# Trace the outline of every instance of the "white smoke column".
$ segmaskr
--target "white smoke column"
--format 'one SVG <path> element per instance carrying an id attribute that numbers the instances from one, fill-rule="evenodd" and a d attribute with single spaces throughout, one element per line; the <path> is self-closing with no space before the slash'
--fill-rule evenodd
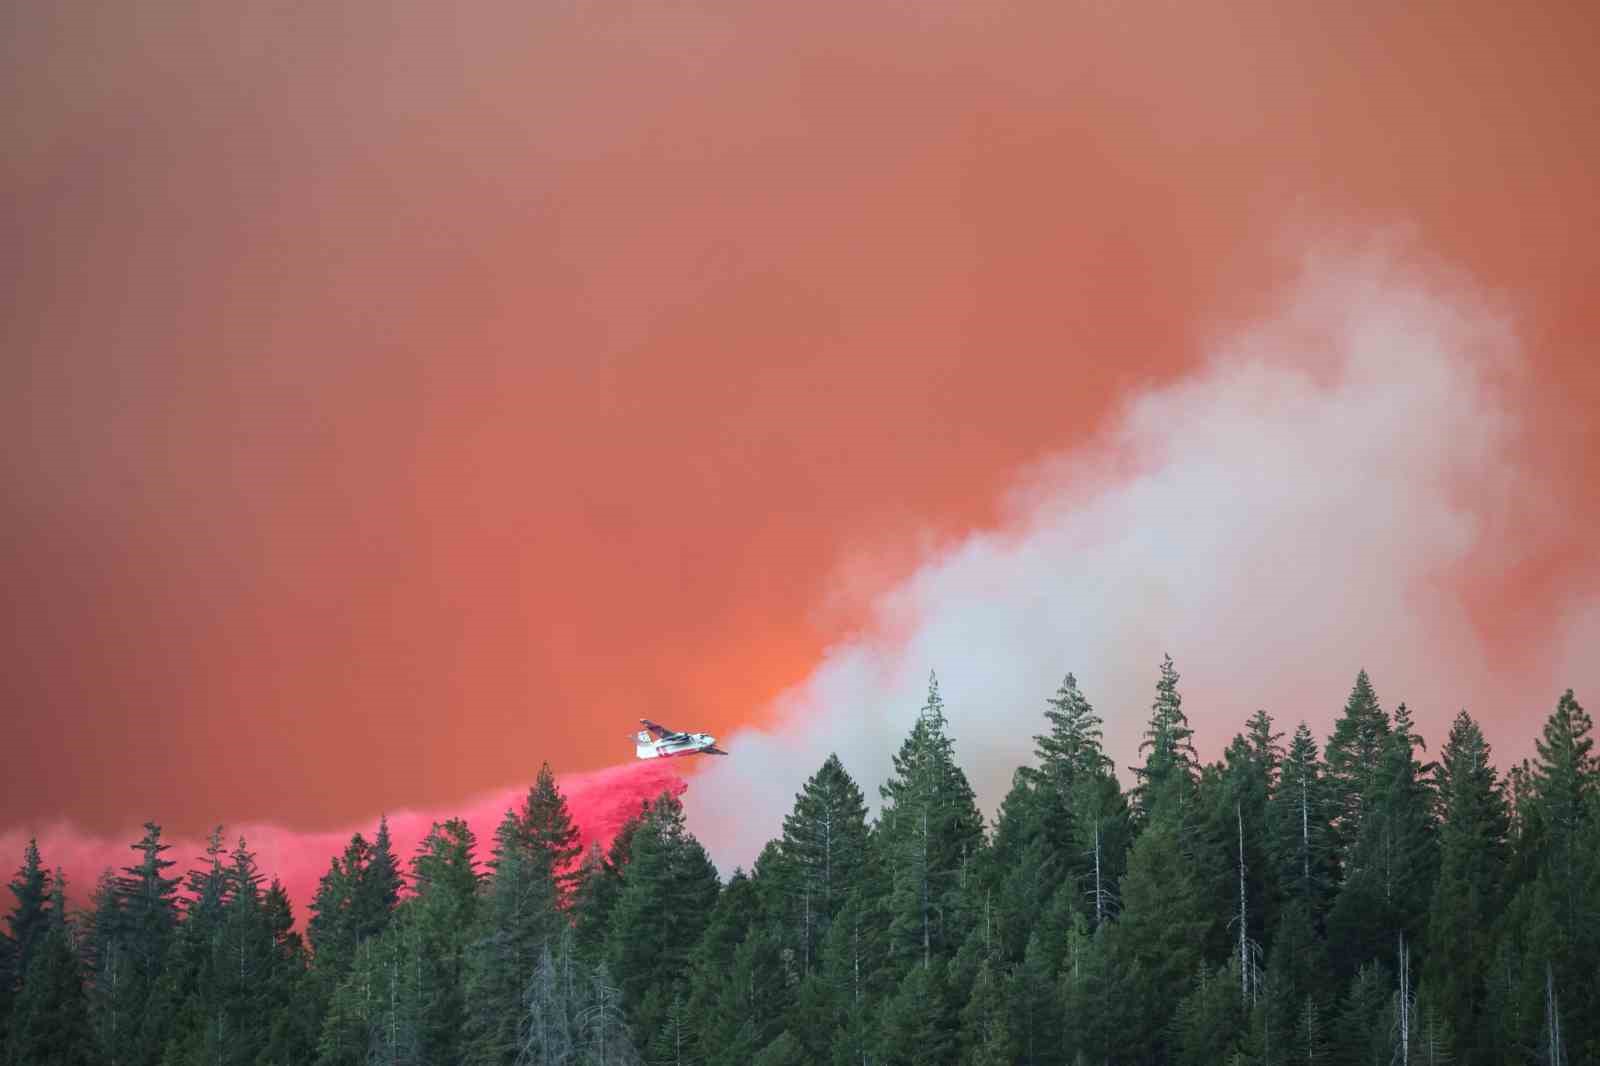
<path id="1" fill-rule="evenodd" d="M 1530 530 L 1542 519 L 1507 454 L 1516 428 L 1492 384 L 1517 368 L 1513 332 L 1464 284 L 1380 250 L 1308 257 L 1274 315 L 1218 347 L 1198 375 L 1133 399 L 1104 439 L 1086 452 L 1057 457 L 1019 479 L 1003 531 L 974 536 L 930 562 L 878 603 L 879 634 L 833 649 L 807 681 L 778 700 L 768 729 L 748 729 L 726 739 L 733 754 L 698 773 L 685 799 L 693 825 L 726 873 L 778 833 L 794 792 L 836 750 L 872 802 L 925 695 L 929 668 L 938 670 L 959 758 L 991 814 L 1043 725 L 1044 702 L 1069 669 L 1106 721 L 1107 743 L 1121 768 L 1133 762 L 1163 653 L 1173 654 L 1202 757 L 1213 757 L 1257 706 L 1269 709 L 1288 733 L 1304 717 L 1322 739 L 1359 668 L 1367 668 L 1387 708 L 1407 700 L 1428 737 L 1438 740 L 1454 710 L 1466 705 L 1496 725 L 1489 699 L 1552 708 L 1558 693 L 1547 676 L 1506 678 L 1492 671 L 1450 586 L 1466 565 L 1502 566 L 1508 549 L 1484 536 L 1514 506 Z M 1537 724 L 1526 718 L 1494 740 L 1523 749 Z M 1560 685 L 1592 684 L 1595 668 L 1567 651 L 1563 668 L 1589 671 Z"/>

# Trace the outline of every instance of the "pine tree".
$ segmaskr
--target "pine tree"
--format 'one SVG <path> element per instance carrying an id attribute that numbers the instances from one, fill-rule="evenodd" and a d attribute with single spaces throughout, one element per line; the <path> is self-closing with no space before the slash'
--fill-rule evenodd
<path id="1" fill-rule="evenodd" d="M 1315 923 L 1323 918 L 1336 883 L 1332 834 L 1329 822 L 1331 804 L 1317 746 L 1306 724 L 1301 722 L 1280 765 L 1279 782 L 1267 807 L 1268 843 L 1276 872 L 1277 891 L 1281 898 L 1298 900 Z"/>
<path id="2" fill-rule="evenodd" d="M 520 815 L 520 823 L 531 847 L 541 856 L 551 872 L 560 891 L 559 897 L 564 905 L 575 890 L 580 878 L 579 861 L 583 853 L 579 831 L 572 819 L 565 796 L 561 791 L 549 763 L 544 762 L 525 799 Z"/>
<path id="3" fill-rule="evenodd" d="M 358 942 L 383 932 L 398 904 L 403 883 L 398 860 L 393 851 L 386 816 L 381 816 L 374 841 L 363 862 L 357 864 L 352 889 L 351 907 L 354 940 Z"/>
<path id="4" fill-rule="evenodd" d="M 1594 980 L 1596 958 L 1600 958 L 1600 924 L 1594 917 L 1600 898 L 1600 765 L 1593 754 L 1592 720 L 1569 689 L 1564 693 L 1536 741 L 1537 758 L 1532 768 L 1532 802 L 1539 826 L 1534 839 L 1541 853 L 1533 896 L 1548 914 L 1554 936 L 1543 959 L 1527 958 L 1529 971 L 1522 980 L 1542 981 L 1543 999 L 1560 1004 L 1561 1037 L 1565 1048 L 1584 1049 L 1591 1041 L 1600 1044 L 1600 992 Z M 1540 1045 L 1548 1058 L 1552 1044 L 1549 1036 L 1555 1017 L 1546 1007 L 1545 1034 Z"/>
<path id="5" fill-rule="evenodd" d="M 352 897 L 357 867 L 353 870 L 350 865 L 363 862 L 367 844 L 358 832 L 352 839 L 343 856 L 334 856 L 327 872 L 320 878 L 317 890 L 309 906 L 308 936 L 320 972 L 329 972 L 339 965 L 347 965 L 355 946 L 351 915 Z"/>
<path id="6" fill-rule="evenodd" d="M 1570 939 L 1575 933 L 1586 907 L 1584 898 L 1585 860 L 1582 845 L 1586 824 L 1597 788 L 1597 764 L 1593 753 L 1592 721 L 1569 689 L 1564 693 L 1536 741 L 1538 759 L 1533 768 L 1533 789 L 1545 838 L 1540 842 L 1547 856 L 1544 869 L 1558 913 L 1558 923 Z"/>
<path id="7" fill-rule="evenodd" d="M 88 955 L 97 968 L 91 988 L 90 1008 L 101 1060 L 116 1066 L 145 1066 L 156 1061 L 169 1035 L 176 1006 L 170 993 L 171 982 L 162 983 L 164 968 L 176 934 L 178 918 L 177 886 L 180 879 L 164 874 L 175 862 L 162 856 L 171 847 L 161 842 L 161 828 L 154 823 L 145 823 L 145 837 L 129 847 L 142 857 L 136 865 L 124 868 L 120 876 L 103 878 L 95 893 Z"/>
<path id="8" fill-rule="evenodd" d="M 361 1062 L 400 1063 L 423 1061 L 423 1006 L 427 984 L 422 971 L 424 961 L 418 927 L 403 907 L 382 934 L 364 939 L 357 947 L 349 969 L 331 996 L 319 1044 L 318 1062 L 328 1066 L 352 1066 Z"/>
<path id="9" fill-rule="evenodd" d="M 616 834 L 607 850 L 602 854 L 598 843 L 593 844 L 580 866 L 574 898 L 576 940 L 575 948 L 581 957 L 592 963 L 604 958 L 613 911 L 621 894 L 631 856 L 633 840 L 651 809 L 650 801 L 643 801 L 639 814 L 626 821 Z"/>
<path id="10" fill-rule="evenodd" d="M 390 838 L 386 817 L 381 817 L 374 843 L 369 843 L 360 832 L 353 834 L 343 853 L 332 860 L 328 872 L 322 877 L 310 906 L 311 915 L 307 928 L 314 955 L 317 980 L 329 992 L 344 977 L 360 945 L 384 932 L 396 911 L 403 883 Z"/>
<path id="11" fill-rule="evenodd" d="M 1328 918 L 1328 941 L 1339 946 L 1333 960 L 1337 972 L 1348 975 L 1366 960 L 1377 958 L 1392 959 L 1397 934 L 1402 933 L 1414 943 L 1422 937 L 1437 870 L 1437 841 L 1433 815 L 1436 803 L 1431 784 L 1431 766 L 1420 763 L 1414 756 L 1422 741 L 1413 732 L 1404 703 L 1397 710 L 1392 731 L 1385 737 L 1379 761 L 1366 785 L 1371 796 L 1358 797 L 1365 807 L 1358 836 L 1348 853 L 1345 883 Z"/>
<path id="12" fill-rule="evenodd" d="M 952 1061 L 955 1054 L 957 1035 L 946 999 L 945 966 L 943 960 L 934 960 L 928 965 L 914 965 L 903 975 L 893 998 L 886 1002 L 881 1017 L 882 1061 L 906 1066 L 941 1066 Z"/>
<path id="13" fill-rule="evenodd" d="M 1277 916 L 1276 883 L 1268 857 L 1268 804 L 1277 787 L 1283 753 L 1269 713 L 1260 709 L 1247 722 L 1247 734 L 1236 735 L 1224 754 L 1224 765 L 1208 807 L 1207 843 L 1213 855 L 1227 856 L 1221 867 L 1228 871 L 1218 903 L 1226 902 L 1232 931 L 1230 953 L 1237 962 L 1241 997 L 1253 1006 L 1260 993 L 1262 945 Z"/>
<path id="14" fill-rule="evenodd" d="M 1487 1054 L 1472 1055 L 1473 1048 L 1489 1049 L 1491 1035 L 1476 1024 L 1483 1017 L 1488 974 L 1493 958 L 1492 927 L 1502 910 L 1508 821 L 1502 788 L 1490 758 L 1490 748 L 1477 725 L 1464 709 L 1457 715 L 1442 751 L 1436 777 L 1443 818 L 1439 833 L 1440 869 L 1428 926 L 1426 973 L 1436 1007 L 1448 1018 L 1457 1020 L 1465 1034 L 1477 1036 L 1463 1045 L 1463 1064 L 1492 1061 Z"/>
<path id="15" fill-rule="evenodd" d="M 170 999 L 175 1016 L 173 1030 L 163 1049 L 162 1064 L 208 1063 L 222 1060 L 224 1024 L 220 985 L 226 970 L 218 974 L 218 947 L 229 886 L 224 865 L 225 848 L 222 843 L 222 828 L 217 826 L 208 837 L 205 853 L 184 880 L 187 895 L 181 902 L 183 914 L 165 970 L 163 993 Z"/>
<path id="16" fill-rule="evenodd" d="M 1123 909 L 1108 944 L 1108 966 L 1112 988 L 1108 1004 L 1115 1048 L 1131 1061 L 1161 1061 L 1168 1051 L 1169 1034 L 1164 1024 L 1201 962 L 1201 947 L 1215 922 L 1200 889 L 1192 862 L 1180 846 L 1175 805 L 1157 805 L 1157 816 L 1134 843 L 1122 889 Z"/>
<path id="17" fill-rule="evenodd" d="M 1293 1035 L 1286 1062 L 1295 1066 L 1324 1066 L 1332 1062 L 1332 1054 L 1325 1033 L 1323 1008 L 1315 996 L 1307 994 L 1300 1005 L 1296 1018 Z"/>
<path id="18" fill-rule="evenodd" d="M 1280 1025 L 1292 1024 L 1302 1011 L 1307 997 L 1322 994 L 1330 982 L 1325 946 L 1313 927 L 1311 916 L 1302 902 L 1292 899 L 1281 911 L 1271 940 L 1265 984 L 1268 992 L 1268 1022 Z"/>
<path id="19" fill-rule="evenodd" d="M 948 957 L 964 939 L 965 900 L 962 891 L 968 874 L 975 868 L 983 843 L 983 825 L 970 784 L 954 758 L 954 743 L 946 731 L 946 720 L 936 678 L 930 674 L 928 699 L 899 752 L 893 757 L 894 775 L 879 789 L 882 800 L 878 837 L 889 874 L 890 945 L 897 969 L 916 964 L 927 967 L 936 955 Z"/>
<path id="20" fill-rule="evenodd" d="M 450 819 L 432 826 L 411 863 L 414 896 L 403 904 L 405 949 L 410 953 L 416 987 L 415 1041 L 425 1061 L 460 1062 L 467 1009 L 463 997 L 463 975 L 466 944 L 476 924 L 480 882 L 475 852 L 476 838 L 463 819 Z"/>
<path id="21" fill-rule="evenodd" d="M 267 1046 L 270 1022 L 271 987 L 276 968 L 279 930 L 273 927 L 261 886 L 264 879 L 244 838 L 240 836 L 229 856 L 226 900 L 218 944 L 216 971 L 220 986 L 218 990 L 223 1016 L 229 1019 L 225 1033 L 227 1052 L 222 1058 L 227 1062 L 254 1063 L 259 1049 Z"/>
<path id="22" fill-rule="evenodd" d="M 1174 1062 L 1188 1066 L 1207 1066 L 1228 1061 L 1244 1040 L 1246 1033 L 1246 1011 L 1237 993 L 1240 982 L 1237 959 L 1212 971 L 1202 963 L 1198 968 L 1188 994 L 1178 1003 L 1174 1025 Z"/>
<path id="23" fill-rule="evenodd" d="M 698 1050 L 697 1035 L 686 1007 L 681 988 L 675 985 L 668 1005 L 651 1043 L 649 1060 L 652 1066 L 696 1066 L 701 1060 Z"/>
<path id="24" fill-rule="evenodd" d="M 985 954 L 992 954 L 1003 969 L 1021 960 L 1038 914 L 1038 904 L 1061 874 L 1066 854 L 1050 855 L 1045 833 L 1046 786 L 1038 781 L 1038 775 L 1018 771 L 1013 776 L 1013 785 L 1000 806 L 991 841 L 978 868 L 973 891 L 981 895 L 981 928 L 972 935 L 982 934 Z M 1047 865 L 1052 879 L 1045 881 Z"/>
<path id="25" fill-rule="evenodd" d="M 113 1063 L 123 1061 L 118 1054 L 131 1022 L 129 1017 L 132 983 L 128 975 L 127 952 L 121 932 L 121 902 L 116 891 L 115 879 L 109 869 L 102 873 L 91 896 L 91 908 L 85 941 L 86 962 L 91 972 L 90 1020 L 97 1050 L 105 1061 Z"/>
<path id="26" fill-rule="evenodd" d="M 145 823 L 146 836 L 138 843 L 130 846 L 143 857 L 138 864 L 124 869 L 116 884 L 121 906 L 121 925 L 129 940 L 132 961 L 139 973 L 152 981 L 157 977 L 178 921 L 177 886 L 180 879 L 167 877 L 162 872 L 176 864 L 162 856 L 171 846 L 161 843 L 161 828 L 154 823 Z"/>
<path id="27" fill-rule="evenodd" d="M 1112 762 L 1103 749 L 1103 722 L 1081 691 L 1073 674 L 1068 673 L 1054 697 L 1047 700 L 1046 718 L 1050 724 L 1050 733 L 1034 737 L 1039 776 L 1050 784 L 1059 795 L 1069 795 L 1080 777 L 1110 771 Z"/>
<path id="28" fill-rule="evenodd" d="M 861 792 L 836 755 L 831 755 L 796 796 L 794 808 L 784 819 L 781 851 L 788 926 L 792 928 L 803 972 L 809 973 L 817 962 L 820 944 L 848 893 L 861 883 L 866 861 L 867 839 L 866 806 Z"/>
<path id="29" fill-rule="evenodd" d="M 606 950 L 607 961 L 632 1015 L 631 1022 L 636 1036 L 652 1036 L 662 1020 L 645 1010 L 644 996 L 653 988 L 665 988 L 685 969 L 690 953 L 704 930 L 720 889 L 716 872 L 702 846 L 686 829 L 681 802 L 669 791 L 661 793 L 633 836 L 626 874 L 611 917 Z"/>
<path id="30" fill-rule="evenodd" d="M 1338 1027 L 1338 1042 L 1343 1062 L 1353 1066 L 1390 1066 L 1393 1057 L 1392 1034 L 1392 982 L 1389 972 L 1377 962 L 1363 965 L 1352 979 Z"/>
<path id="31" fill-rule="evenodd" d="M 768 929 L 754 927 L 734 949 L 726 972 L 717 976 L 698 971 L 704 984 L 691 993 L 692 1001 L 702 1005 L 692 1009 L 700 1031 L 700 1043 L 709 1066 L 738 1066 L 749 1062 L 779 1035 L 793 994 L 789 983 L 795 971 L 782 960 L 777 939 Z"/>
<path id="32" fill-rule="evenodd" d="M 1427 992 L 1419 992 L 1415 1013 L 1414 1034 L 1411 1047 L 1410 1061 L 1421 1066 L 1446 1066 L 1457 1061 L 1454 1052 L 1456 1040 L 1447 1014 L 1440 1009 L 1437 999 Z M 1473 1061 L 1506 1061 L 1506 1059 L 1491 1059 L 1480 1053 L 1473 1057 Z"/>
<path id="33" fill-rule="evenodd" d="M 1038 861 L 1055 876 L 1069 879 L 1096 923 L 1108 920 L 1115 906 L 1114 887 L 1125 867 L 1124 861 L 1131 834 L 1127 804 L 1102 745 L 1102 722 L 1069 673 L 1045 713 L 1052 726 L 1049 734 L 1034 737 L 1039 766 L 1022 772 L 1018 785 L 1034 784 L 1037 832 L 1044 834 L 1044 846 Z M 1013 869 L 1008 856 L 992 855 L 991 861 L 1000 871 Z M 1025 928 L 1015 950 L 1007 957 L 1020 959 L 1020 944 L 1027 938 Z M 1006 828 L 1007 815 L 1004 807 L 995 845 Z M 1036 832 L 1029 821 L 1023 833 Z"/>
<path id="34" fill-rule="evenodd" d="M 306 951 L 300 934 L 296 930 L 291 903 L 281 883 L 274 877 L 262 900 L 262 920 L 270 945 L 269 963 L 261 992 L 262 1009 L 266 1015 L 267 1033 L 264 1046 L 258 1057 L 259 1066 L 290 1066 L 313 1060 L 321 1013 L 315 1002 L 315 986 L 308 980 Z"/>
<path id="35" fill-rule="evenodd" d="M 97 1060 L 90 1025 L 84 979 L 72 929 L 66 917 L 65 880 L 58 869 L 51 881 L 50 904 L 38 903 L 38 912 L 43 918 L 43 927 L 28 926 L 28 965 L 15 1006 L 5 1052 L 6 1062 L 15 1066 L 87 1066 Z M 20 881 L 30 887 L 40 882 L 31 872 L 37 867 L 37 847 L 30 841 Z M 33 909 L 32 895 L 19 893 L 19 910 L 23 900 Z"/>
<path id="36" fill-rule="evenodd" d="M 972 993 L 962 1012 L 961 1043 L 966 1062 L 974 1066 L 1002 1066 L 1016 1061 L 1017 1051 L 1007 1025 L 1006 987 L 1002 976 L 997 974 L 991 959 L 984 957 L 979 966 Z"/>
<path id="37" fill-rule="evenodd" d="M 517 1019 L 527 977 L 534 969 L 540 954 L 562 923 L 557 911 L 558 891 L 555 876 L 544 854 L 536 852 L 523 832 L 524 820 L 509 809 L 496 832 L 489 875 L 480 908 L 478 927 L 466 953 L 464 981 L 468 1041 L 467 1062 L 477 1064 L 510 1064 L 518 1048 Z"/>
<path id="38" fill-rule="evenodd" d="M 10 992 L 15 985 L 24 982 L 34 953 L 52 925 L 50 876 L 42 864 L 36 840 L 30 839 L 24 850 L 22 865 L 8 887 L 14 899 L 13 909 L 7 917 L 9 954 L 8 967 L 0 975 L 6 991 Z"/>
<path id="39" fill-rule="evenodd" d="M 1142 820 L 1149 822 L 1163 805 L 1171 805 L 1181 813 L 1192 792 L 1198 770 L 1198 764 L 1192 740 L 1193 732 L 1182 709 L 1182 701 L 1177 686 L 1179 677 L 1169 654 L 1162 663 L 1151 713 L 1139 750 L 1145 757 L 1145 765 L 1133 769 L 1138 783 L 1134 790 L 1135 808 Z"/>
<path id="40" fill-rule="evenodd" d="M 876 1024 L 883 1005 L 895 990 L 887 963 L 887 916 L 865 885 L 851 893 L 832 926 L 823 947 L 823 978 L 834 996 L 836 1015 L 829 1043 L 832 1061 L 842 1066 L 853 1066 L 868 1061 L 877 1042 Z M 869 875 L 866 885 L 881 884 L 881 879 Z"/>
<path id="41" fill-rule="evenodd" d="M 1341 860 L 1357 841 L 1367 810 L 1376 795 L 1369 783 L 1377 768 L 1390 731 L 1389 718 L 1381 706 L 1365 669 L 1358 673 L 1344 709 L 1326 746 L 1327 783 L 1337 850 Z"/>
<path id="42" fill-rule="evenodd" d="M 1013 968 L 1005 987 L 1008 1010 L 1006 1026 L 1016 1050 L 1017 1062 L 1033 1066 L 1049 1066 L 1063 1061 L 1062 1018 L 1056 977 L 1044 939 L 1035 931 L 1029 939 L 1022 963 Z"/>

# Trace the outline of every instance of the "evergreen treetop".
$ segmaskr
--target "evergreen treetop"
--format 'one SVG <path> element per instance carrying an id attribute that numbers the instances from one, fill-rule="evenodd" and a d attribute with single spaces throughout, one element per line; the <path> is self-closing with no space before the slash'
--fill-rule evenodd
<path id="1" fill-rule="evenodd" d="M 549 763 L 545 761 L 528 792 L 520 813 L 521 824 L 528 842 L 543 858 L 565 894 L 576 884 L 578 877 L 578 861 L 582 854 L 579 830 L 572 819 L 566 798 L 560 789 Z"/>
<path id="2" fill-rule="evenodd" d="M 1329 782 L 1335 805 L 1335 823 L 1342 844 L 1349 848 L 1359 833 L 1361 820 L 1372 794 L 1368 786 L 1370 776 L 1376 769 L 1390 730 L 1389 717 L 1381 706 L 1365 669 L 1359 671 L 1341 716 L 1336 720 L 1334 732 L 1326 744 L 1325 755 Z"/>
<path id="3" fill-rule="evenodd" d="M 1170 801 L 1181 806 L 1184 797 L 1191 790 L 1198 772 L 1198 761 L 1192 740 L 1193 731 L 1183 710 L 1178 686 L 1179 676 L 1170 655 L 1166 655 L 1161 665 L 1155 698 L 1139 750 L 1145 757 L 1144 766 L 1133 769 L 1138 782 L 1135 792 L 1140 813 L 1147 818 L 1153 815 L 1159 805 Z"/>
<path id="4" fill-rule="evenodd" d="M 1110 771 L 1112 762 L 1103 749 L 1103 722 L 1079 688 L 1075 676 L 1068 672 L 1055 696 L 1048 699 L 1045 715 L 1050 724 L 1050 733 L 1034 736 L 1040 774 L 1062 793 L 1069 792 L 1079 776 Z"/>
<path id="5" fill-rule="evenodd" d="M 50 927 L 52 916 L 52 888 L 50 875 L 43 866 L 36 840 L 31 838 L 24 849 L 22 865 L 8 887 L 14 899 L 14 906 L 7 919 L 12 955 L 12 973 L 0 976 L 8 980 L 20 979 L 25 975 L 35 950 Z"/>

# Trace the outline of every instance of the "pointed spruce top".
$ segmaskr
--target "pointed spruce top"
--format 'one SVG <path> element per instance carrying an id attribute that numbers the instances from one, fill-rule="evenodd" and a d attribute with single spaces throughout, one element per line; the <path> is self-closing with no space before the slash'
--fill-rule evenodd
<path id="1" fill-rule="evenodd" d="M 1050 722 L 1050 733 L 1034 736 L 1035 752 L 1045 777 L 1061 786 L 1069 786 L 1081 775 L 1109 768 L 1112 762 L 1103 751 L 1102 720 L 1079 689 L 1075 676 L 1069 672 L 1053 698 L 1047 699 L 1046 719 Z"/>
<path id="2" fill-rule="evenodd" d="M 930 670 L 927 701 L 919 713 L 921 718 L 933 720 L 941 724 L 946 720 L 943 711 L 943 702 L 939 692 L 938 680 L 934 671 Z"/>

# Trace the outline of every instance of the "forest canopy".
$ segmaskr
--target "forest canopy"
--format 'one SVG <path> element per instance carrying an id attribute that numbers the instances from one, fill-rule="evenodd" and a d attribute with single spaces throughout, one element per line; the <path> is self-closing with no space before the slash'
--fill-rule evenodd
<path id="1" fill-rule="evenodd" d="M 85 911 L 69 911 L 64 880 L 31 843 L 22 855 L 0 944 L 0 1043 L 8 1063 L 110 1063 L 119 1066 L 434 1064 L 1018 1064 L 1600 1063 L 1600 780 L 1590 719 L 1569 689 L 1542 722 L 1532 758 L 1501 772 L 1477 722 L 1463 709 L 1434 749 L 1423 742 L 1404 703 L 1386 710 L 1365 671 L 1357 676 L 1328 738 L 1254 712 L 1213 763 L 1199 761 L 1171 657 L 1159 665 L 1137 763 L 1123 780 L 1103 747 L 1101 719 L 1071 673 L 1042 705 L 1032 762 L 1018 769 L 992 823 L 983 818 L 959 757 L 935 677 L 870 815 L 865 793 L 835 755 L 816 769 L 753 866 L 722 881 L 671 791 L 644 805 L 607 847 L 586 852 L 549 765 L 484 842 L 459 818 L 435 824 L 413 856 L 396 855 L 384 821 L 330 858 L 300 933 L 286 892 L 257 863 L 247 841 L 215 832 L 197 866 L 180 873 L 157 823 L 147 823 L 126 867 L 103 874 Z"/>

